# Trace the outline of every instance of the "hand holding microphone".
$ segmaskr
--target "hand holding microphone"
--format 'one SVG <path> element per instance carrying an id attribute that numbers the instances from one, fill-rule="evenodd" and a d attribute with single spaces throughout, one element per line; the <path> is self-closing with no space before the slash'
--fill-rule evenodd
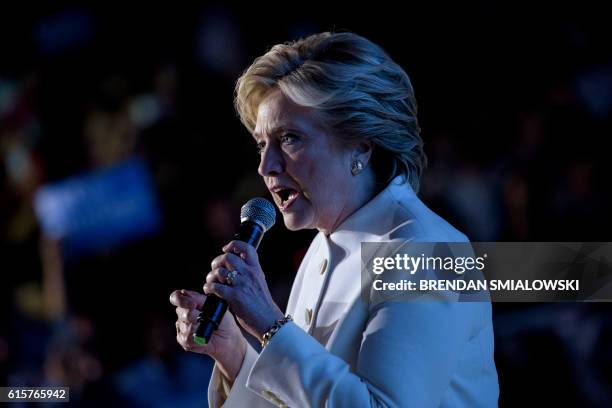
<path id="1" fill-rule="evenodd" d="M 239 372 L 246 349 L 246 342 L 236 322 L 231 314 L 227 314 L 221 321 L 217 330 L 206 345 L 197 344 L 193 339 L 193 335 L 197 327 L 197 319 L 206 296 L 198 292 L 187 290 L 175 290 L 170 297 L 170 301 L 176 308 L 177 319 L 176 324 L 176 340 L 187 351 L 209 355 L 216 361 L 221 372 L 229 381 L 233 381 Z"/>
<path id="2" fill-rule="evenodd" d="M 276 212 L 273 205 L 267 200 L 260 198 L 255 198 L 246 203 L 241 210 L 241 223 L 238 233 L 234 236 L 235 240 L 223 247 L 224 254 L 217 257 L 211 262 L 212 270 L 207 276 L 203 291 L 209 296 L 203 307 L 199 318 L 200 326 L 194 337 L 197 342 L 204 343 L 215 328 L 215 320 L 224 313 L 228 303 L 241 325 L 248 332 L 258 338 L 267 330 L 274 321 L 283 315 L 272 299 L 263 272 L 261 268 L 256 250 L 260 243 L 264 233 L 274 225 Z"/>
<path id="3" fill-rule="evenodd" d="M 241 241 L 232 241 L 222 249 L 226 252 L 213 260 L 213 270 L 207 276 L 203 291 L 209 296 L 214 295 L 226 301 L 230 306 L 233 313 L 242 327 L 253 336 L 260 340 L 262 336 L 276 320 L 284 317 L 283 313 L 274 302 L 267 285 L 264 274 L 259 264 L 257 253 L 253 247 Z M 227 282 L 227 277 L 230 271 L 237 271 L 231 286 Z"/>
<path id="4" fill-rule="evenodd" d="M 177 308 L 177 341 L 187 350 L 211 355 L 222 366 L 227 366 L 228 378 L 233 379 L 237 359 L 239 370 L 244 354 L 245 340 L 231 315 L 223 317 L 229 306 L 243 328 L 259 339 L 272 323 L 283 317 L 283 313 L 273 301 L 260 265 L 256 250 L 264 233 L 273 226 L 276 214 L 273 205 L 265 199 L 255 198 L 246 203 L 241 210 L 241 224 L 235 240 L 223 247 L 223 254 L 215 258 L 211 263 L 212 270 L 208 273 L 204 287 L 205 296 L 191 291 L 175 291 L 171 297 L 171 301 Z"/>

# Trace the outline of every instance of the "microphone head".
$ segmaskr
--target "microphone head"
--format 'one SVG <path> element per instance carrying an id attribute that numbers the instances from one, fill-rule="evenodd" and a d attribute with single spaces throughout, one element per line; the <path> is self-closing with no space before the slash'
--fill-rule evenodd
<path id="1" fill-rule="evenodd" d="M 275 224 L 276 212 L 272 203 L 266 199 L 257 197 L 250 200 L 241 207 L 241 211 L 240 218 L 241 222 L 250 221 L 259 224 L 264 230 L 265 233 Z"/>

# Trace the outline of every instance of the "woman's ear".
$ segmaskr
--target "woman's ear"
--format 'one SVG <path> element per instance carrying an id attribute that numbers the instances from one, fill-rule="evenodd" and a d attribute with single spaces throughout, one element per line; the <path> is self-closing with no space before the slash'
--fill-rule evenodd
<path id="1" fill-rule="evenodd" d="M 372 142 L 368 140 L 362 140 L 356 145 L 353 151 L 352 160 L 355 161 L 360 161 L 365 168 L 369 164 L 372 153 L 374 147 Z"/>

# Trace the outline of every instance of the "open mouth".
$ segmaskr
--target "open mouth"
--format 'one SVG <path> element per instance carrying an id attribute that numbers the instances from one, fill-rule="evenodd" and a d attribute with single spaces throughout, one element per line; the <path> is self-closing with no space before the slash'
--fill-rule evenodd
<path id="1" fill-rule="evenodd" d="M 281 211 L 287 210 L 295 201 L 299 196 L 300 192 L 294 189 L 288 188 L 282 188 L 274 192 L 278 197 L 280 202 L 279 207 Z"/>

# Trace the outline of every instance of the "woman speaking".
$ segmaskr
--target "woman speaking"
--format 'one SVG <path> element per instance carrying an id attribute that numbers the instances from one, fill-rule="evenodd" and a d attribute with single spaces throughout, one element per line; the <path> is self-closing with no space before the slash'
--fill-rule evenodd
<path id="1" fill-rule="evenodd" d="M 258 170 L 290 230 L 311 229 L 319 230 L 298 269 L 285 315 L 272 299 L 254 248 L 240 241 L 232 241 L 223 248 L 224 254 L 214 259 L 203 288 L 205 294 L 214 294 L 227 301 L 236 319 L 227 313 L 207 345 L 194 344 L 192 336 L 205 295 L 185 290 L 172 292 L 171 301 L 177 308 L 177 341 L 187 350 L 210 355 L 216 362 L 209 388 L 209 406 L 242 407 L 486 407 L 497 406 L 498 382 L 493 357 L 493 334 L 490 302 L 403 301 L 368 303 L 361 296 L 361 242 L 467 242 L 468 238 L 426 207 L 416 195 L 426 160 L 419 131 L 415 96 L 408 75 L 379 46 L 353 33 L 320 33 L 295 42 L 277 45 L 254 62 L 237 81 L 235 103 L 239 116 L 255 140 L 261 157 Z M 259 353 L 243 337 L 237 323 L 263 343 Z"/>

